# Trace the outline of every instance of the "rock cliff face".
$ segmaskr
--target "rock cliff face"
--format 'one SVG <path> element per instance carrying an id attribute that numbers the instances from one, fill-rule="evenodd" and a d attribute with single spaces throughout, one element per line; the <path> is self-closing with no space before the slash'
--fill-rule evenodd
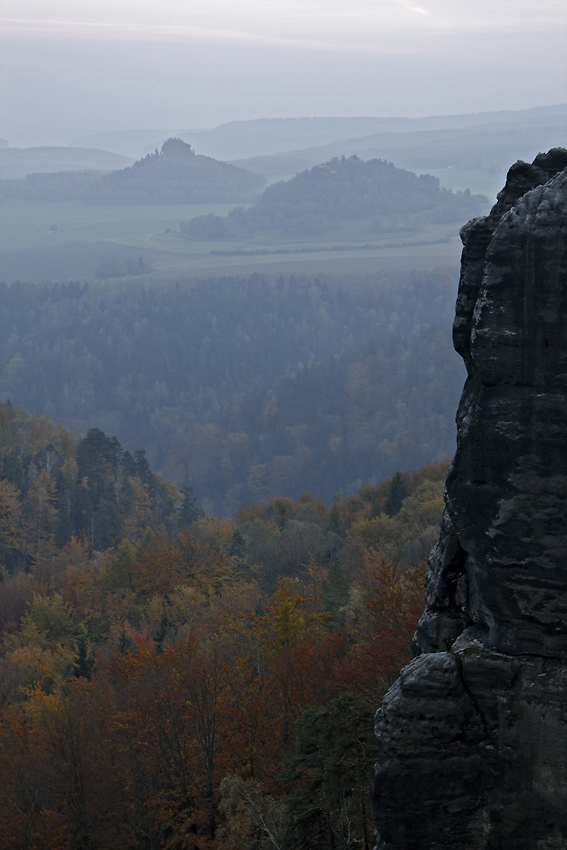
<path id="1" fill-rule="evenodd" d="M 375 720 L 381 749 L 373 784 L 373 812 L 379 850 L 551 850 L 567 848 L 567 150 L 555 149 L 529 163 L 518 162 L 511 168 L 505 186 L 489 216 L 469 222 L 461 232 L 464 248 L 454 331 L 455 348 L 464 359 L 468 375 L 457 414 L 458 435 L 457 452 L 446 483 L 446 509 L 439 542 L 430 556 L 426 587 L 427 605 L 414 639 L 416 657 L 387 694 Z"/>

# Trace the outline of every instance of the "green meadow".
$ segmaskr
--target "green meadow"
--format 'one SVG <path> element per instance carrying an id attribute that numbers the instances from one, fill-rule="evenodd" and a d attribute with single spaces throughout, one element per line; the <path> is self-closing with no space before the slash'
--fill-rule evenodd
<path id="1" fill-rule="evenodd" d="M 49 245 L 62 245 L 75 242 L 110 240 L 122 245 L 137 247 L 161 247 L 168 242 L 168 230 L 178 230 L 180 221 L 200 215 L 211 213 L 224 216 L 235 204 L 187 205 L 138 205 L 134 206 L 102 205 L 90 205 L 77 201 L 63 201 L 55 202 L 6 199 L 0 207 L 0 219 L 4 246 L 19 249 L 33 248 Z"/>
<path id="2" fill-rule="evenodd" d="M 349 268 L 364 271 L 382 266 L 389 268 L 428 267 L 457 263 L 460 251 L 459 224 L 427 224 L 416 230 L 394 230 L 375 233 L 370 220 L 351 222 L 314 237 L 272 231 L 246 238 L 208 241 L 183 238 L 179 231 L 180 223 L 207 214 L 226 215 L 234 204 L 166 205 L 89 205 L 76 201 L 53 202 L 7 199 L 0 205 L 0 279 L 9 283 L 22 278 L 37 281 L 96 278 L 111 257 L 123 262 L 141 257 L 151 270 L 141 277 L 153 282 L 205 274 L 247 274 L 252 271 L 280 273 Z"/>

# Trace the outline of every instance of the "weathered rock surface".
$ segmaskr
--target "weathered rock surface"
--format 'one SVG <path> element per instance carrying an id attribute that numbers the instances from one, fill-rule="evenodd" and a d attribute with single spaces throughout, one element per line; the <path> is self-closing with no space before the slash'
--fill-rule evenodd
<path id="1" fill-rule="evenodd" d="M 555 149 L 530 163 L 515 163 L 490 215 L 470 222 L 461 231 L 464 247 L 454 330 L 454 346 L 466 363 L 468 375 L 457 414 L 458 448 L 446 482 L 446 509 L 439 542 L 430 556 L 426 587 L 426 607 L 414 640 L 415 658 L 386 696 L 375 720 L 382 751 L 374 773 L 373 810 L 378 850 L 554 850 L 567 847 L 567 150 Z"/>

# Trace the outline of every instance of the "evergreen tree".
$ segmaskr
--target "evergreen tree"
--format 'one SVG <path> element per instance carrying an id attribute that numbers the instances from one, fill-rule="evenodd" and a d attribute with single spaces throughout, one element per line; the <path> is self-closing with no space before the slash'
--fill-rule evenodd
<path id="1" fill-rule="evenodd" d="M 95 660 L 89 651 L 89 643 L 86 628 L 82 626 L 79 631 L 76 643 L 76 652 L 73 665 L 73 671 L 72 673 L 73 677 L 91 679 L 95 664 Z"/>
<path id="2" fill-rule="evenodd" d="M 204 512 L 198 505 L 196 499 L 193 494 L 192 488 L 184 485 L 180 488 L 181 498 L 181 503 L 178 509 L 178 523 L 179 527 L 189 527 L 199 519 L 204 516 Z"/>
<path id="3" fill-rule="evenodd" d="M 373 710 L 358 695 L 343 693 L 327 705 L 307 708 L 298 719 L 295 754 L 289 759 L 284 779 L 292 783 L 296 790 L 287 798 L 296 846 L 306 850 L 348 850 L 361 846 L 366 850 L 371 846 L 368 797 L 371 766 L 377 758 L 377 745 L 373 732 Z"/>
<path id="4" fill-rule="evenodd" d="M 340 627 L 344 622 L 344 610 L 348 600 L 349 586 L 339 561 L 334 559 L 329 566 L 328 579 L 324 587 L 323 602 L 323 609 L 331 614 L 330 625 L 333 627 Z"/>
<path id="5" fill-rule="evenodd" d="M 246 542 L 244 537 L 237 527 L 233 533 L 230 546 L 227 555 L 238 560 L 243 560 L 246 555 Z"/>
<path id="6" fill-rule="evenodd" d="M 385 507 L 385 511 L 389 517 L 393 517 L 400 511 L 403 501 L 410 492 L 401 473 L 399 471 L 393 476 Z"/>

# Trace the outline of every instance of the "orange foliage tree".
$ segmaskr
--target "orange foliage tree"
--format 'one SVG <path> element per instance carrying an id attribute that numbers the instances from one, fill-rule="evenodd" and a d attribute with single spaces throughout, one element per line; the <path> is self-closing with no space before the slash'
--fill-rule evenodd
<path id="1" fill-rule="evenodd" d="M 387 689 L 396 679 L 402 667 L 411 660 L 411 641 L 424 607 L 424 592 L 425 564 L 413 565 L 402 572 L 389 561 L 370 551 L 364 555 L 364 573 L 362 585 L 364 602 L 355 643 L 346 659 L 337 663 L 334 672 L 335 683 L 338 689 L 358 693 L 376 705 Z"/>

